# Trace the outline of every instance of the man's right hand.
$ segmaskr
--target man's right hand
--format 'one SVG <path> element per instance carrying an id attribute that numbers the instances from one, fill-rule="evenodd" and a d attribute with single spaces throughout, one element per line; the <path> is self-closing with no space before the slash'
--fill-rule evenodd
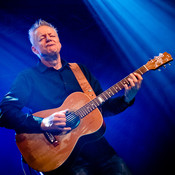
<path id="1" fill-rule="evenodd" d="M 71 127 L 66 127 L 66 116 L 65 114 L 67 110 L 62 111 L 56 112 L 49 116 L 43 119 L 41 125 L 41 129 L 45 131 L 70 131 L 71 129 Z"/>

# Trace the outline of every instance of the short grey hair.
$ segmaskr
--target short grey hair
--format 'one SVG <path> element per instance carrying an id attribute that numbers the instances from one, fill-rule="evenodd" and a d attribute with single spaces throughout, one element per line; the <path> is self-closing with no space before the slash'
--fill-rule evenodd
<path id="1" fill-rule="evenodd" d="M 57 30 L 52 24 L 45 21 L 41 19 L 40 19 L 36 21 L 29 30 L 28 32 L 29 38 L 30 41 L 33 46 L 33 34 L 35 30 L 41 26 L 48 26 L 54 29 L 58 35 L 58 31 Z"/>

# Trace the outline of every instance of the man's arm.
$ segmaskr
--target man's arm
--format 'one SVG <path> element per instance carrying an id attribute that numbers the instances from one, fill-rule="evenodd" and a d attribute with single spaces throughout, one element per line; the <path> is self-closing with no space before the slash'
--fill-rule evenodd
<path id="1" fill-rule="evenodd" d="M 29 114 L 22 112 L 22 109 L 25 105 L 29 99 L 30 92 L 31 90 L 30 86 L 31 86 L 26 80 L 25 76 L 22 74 L 20 74 L 16 79 L 13 84 L 9 92 L 5 95 L 0 104 L 0 125 L 1 127 L 5 127 L 9 129 L 13 129 L 17 132 L 40 132 L 40 125 L 43 119 L 38 117 L 36 117 L 31 114 Z"/>

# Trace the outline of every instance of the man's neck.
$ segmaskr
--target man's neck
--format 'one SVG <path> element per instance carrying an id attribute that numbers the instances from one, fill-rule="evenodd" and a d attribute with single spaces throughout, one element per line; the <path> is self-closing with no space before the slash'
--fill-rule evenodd
<path id="1" fill-rule="evenodd" d="M 57 60 L 47 61 L 43 58 L 41 58 L 41 62 L 46 66 L 48 67 L 52 67 L 57 70 L 61 68 L 62 66 L 60 55 L 59 55 Z"/>

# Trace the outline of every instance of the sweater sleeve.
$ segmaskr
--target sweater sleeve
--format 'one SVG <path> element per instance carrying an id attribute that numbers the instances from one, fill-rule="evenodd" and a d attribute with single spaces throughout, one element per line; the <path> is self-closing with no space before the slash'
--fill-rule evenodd
<path id="1" fill-rule="evenodd" d="M 118 113 L 122 112 L 134 103 L 135 99 L 134 99 L 129 103 L 125 102 L 124 97 L 125 96 L 118 96 L 114 98 L 112 98 L 112 97 L 105 102 L 102 106 L 102 113 L 104 117 L 106 117 L 118 114 Z M 97 95 L 101 94 L 103 91 L 99 82 L 90 72 L 84 65 L 79 65 L 86 77 L 93 89 L 96 94 Z"/>
<path id="2" fill-rule="evenodd" d="M 21 73 L 21 74 L 17 76 L 16 80 L 13 83 L 9 92 L 5 95 L 0 104 L 0 126 L 3 127 L 10 129 L 14 129 L 17 132 L 40 132 L 40 126 L 42 119 L 43 118 L 36 117 L 29 113 L 27 113 L 23 112 L 23 108 L 26 104 L 29 98 L 31 90 L 31 86 L 25 77 L 25 74 Z"/>

